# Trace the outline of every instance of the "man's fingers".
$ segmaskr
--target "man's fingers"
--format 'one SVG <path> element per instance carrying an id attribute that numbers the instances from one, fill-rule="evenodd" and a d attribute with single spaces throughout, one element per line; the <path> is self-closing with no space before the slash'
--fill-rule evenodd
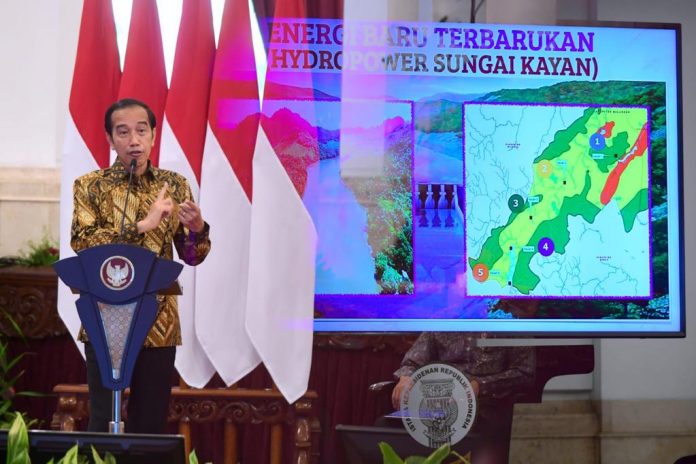
<path id="1" fill-rule="evenodd" d="M 162 188 L 159 192 L 157 198 L 157 200 L 163 200 L 167 192 L 168 186 L 168 182 L 165 182 Z"/>
<path id="2" fill-rule="evenodd" d="M 180 216 L 184 218 L 189 220 L 193 220 L 200 216 L 200 210 L 196 204 L 192 202 L 187 200 L 186 202 L 179 204 L 179 210 Z"/>
<path id="3" fill-rule="evenodd" d="M 393 391 L 392 399 L 393 407 L 397 410 L 399 410 L 401 405 L 401 396 L 403 391 L 403 387 L 402 385 L 398 385 Z"/>
<path id="4" fill-rule="evenodd" d="M 188 213 L 189 212 L 195 212 L 199 210 L 198 206 L 190 200 L 186 200 L 186 201 L 182 203 L 179 205 L 182 209 Z"/>

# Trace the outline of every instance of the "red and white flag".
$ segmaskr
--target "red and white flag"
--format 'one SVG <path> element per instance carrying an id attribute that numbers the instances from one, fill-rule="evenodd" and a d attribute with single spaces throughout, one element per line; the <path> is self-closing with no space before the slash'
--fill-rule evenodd
<path id="1" fill-rule="evenodd" d="M 210 233 L 213 250 L 204 262 L 198 266 L 196 280 L 196 331 L 201 343 L 220 376 L 228 384 L 236 382 L 259 364 L 260 359 L 245 330 L 245 316 L 249 259 L 249 240 L 251 213 L 252 172 L 251 163 L 259 118 L 258 88 L 252 42 L 249 8 L 246 0 L 226 0 L 215 62 L 209 108 L 209 127 L 202 164 L 200 202 L 201 209 L 211 228 Z"/>
<path id="2" fill-rule="evenodd" d="M 246 327 L 256 349 L 278 388 L 288 402 L 292 403 L 301 397 L 307 389 L 312 357 L 315 262 L 317 235 L 313 222 L 285 168 L 271 144 L 266 127 L 270 120 L 264 117 L 259 128 L 253 160 L 253 192 Z M 275 12 L 276 18 L 306 18 L 304 3 L 296 0 L 277 0 Z M 270 69 L 266 77 L 265 94 L 276 99 L 282 98 L 284 86 L 276 86 L 274 72 Z M 313 86 L 311 72 L 293 74 L 293 85 L 313 95 Z"/>
<path id="3" fill-rule="evenodd" d="M 168 91 L 164 118 L 161 125 L 160 167 L 172 170 L 185 176 L 191 187 L 194 201 L 198 202 L 202 158 L 207 129 L 208 107 L 215 54 L 215 41 L 210 0 L 184 0 L 169 91 Z M 196 268 L 186 265 L 179 277 L 184 292 L 179 298 L 179 313 L 183 344 L 177 348 L 176 367 L 183 380 L 189 385 L 198 388 L 204 387 L 216 371 L 209 360 L 196 335 L 195 314 L 195 290 Z"/>
<path id="4" fill-rule="evenodd" d="M 166 73 L 159 19 L 156 0 L 134 0 L 133 5 L 123 72 L 118 98 L 134 98 L 144 102 L 151 108 L 157 119 L 158 125 L 162 122 L 167 94 L 167 84 Z M 159 158 L 159 150 L 162 130 L 157 129 L 155 143 L 151 152 L 150 159 L 153 165 L 158 166 Z"/>
<path id="5" fill-rule="evenodd" d="M 110 0 L 93 0 L 84 2 L 69 105 L 69 111 L 61 167 L 60 215 L 60 257 L 64 259 L 75 254 L 70 246 L 70 230 L 73 206 L 72 186 L 76 178 L 93 170 L 109 166 L 109 146 L 105 137 L 104 114 L 109 105 L 116 100 L 120 83 L 121 73 L 115 27 L 112 8 Z M 71 335 L 76 338 L 80 325 L 74 302 L 76 298 L 63 283 L 59 281 L 58 296 L 58 310 Z M 77 345 L 82 350 L 82 343 Z"/>

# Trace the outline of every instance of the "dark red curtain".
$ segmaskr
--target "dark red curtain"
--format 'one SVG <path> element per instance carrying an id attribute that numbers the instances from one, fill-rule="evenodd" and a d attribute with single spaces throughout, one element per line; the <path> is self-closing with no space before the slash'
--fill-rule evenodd
<path id="1" fill-rule="evenodd" d="M 325 19 L 343 19 L 343 10 L 344 4 L 343 0 L 307 0 L 307 9 L 309 17 Z"/>

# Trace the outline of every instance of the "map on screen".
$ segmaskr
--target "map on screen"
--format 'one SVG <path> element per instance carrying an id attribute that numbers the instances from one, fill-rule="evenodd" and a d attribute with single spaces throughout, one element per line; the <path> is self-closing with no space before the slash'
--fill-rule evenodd
<path id="1" fill-rule="evenodd" d="M 464 113 L 466 220 L 466 257 L 470 270 L 467 289 L 469 295 L 589 298 L 606 297 L 651 298 L 650 255 L 649 190 L 648 109 L 643 107 L 500 104 L 472 104 L 465 104 Z"/>

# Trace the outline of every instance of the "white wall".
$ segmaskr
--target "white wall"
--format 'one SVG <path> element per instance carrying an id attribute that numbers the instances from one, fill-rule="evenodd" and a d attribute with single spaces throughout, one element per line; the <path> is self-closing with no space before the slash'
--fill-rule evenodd
<path id="1" fill-rule="evenodd" d="M 3 70 L 0 74 L 0 140 L 2 144 L 0 166 L 31 167 L 55 167 L 59 162 L 67 103 L 82 2 L 74 0 L 57 2 L 52 0 L 36 0 L 30 2 L 6 1 L 0 2 L 0 61 Z"/>
<path id="2" fill-rule="evenodd" d="M 693 181 L 696 170 L 696 88 L 696 51 L 696 2 L 689 0 L 597 0 L 598 20 L 619 21 L 668 22 L 682 24 L 683 149 L 684 159 L 684 199 L 686 291 L 686 304 L 687 338 L 663 340 L 601 340 L 597 369 L 599 392 L 603 400 L 624 399 L 696 399 L 696 286 L 692 280 L 696 273 L 696 238 L 696 218 L 693 207 L 696 196 L 696 185 Z"/>

